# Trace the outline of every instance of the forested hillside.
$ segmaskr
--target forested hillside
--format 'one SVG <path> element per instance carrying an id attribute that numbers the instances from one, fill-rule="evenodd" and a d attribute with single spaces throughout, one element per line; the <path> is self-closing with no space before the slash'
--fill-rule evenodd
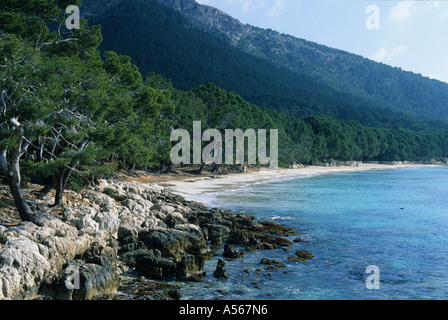
<path id="1" fill-rule="evenodd" d="M 29 181 L 46 185 L 41 194 L 47 193 L 52 189 L 56 189 L 55 204 L 60 203 L 64 188 L 68 187 L 77 190 L 85 184 L 94 182 L 96 178 L 112 174 L 118 169 L 157 169 L 162 164 L 168 164 L 171 147 L 170 135 L 173 129 L 184 128 L 191 131 L 192 121 L 202 121 L 202 128 L 235 129 L 259 128 L 279 130 L 279 159 L 282 166 L 297 162 L 307 163 L 332 159 L 349 160 L 418 160 L 447 157 L 447 135 L 446 130 L 431 128 L 424 122 L 415 122 L 420 128 L 414 131 L 400 125 L 396 128 L 369 128 L 356 121 L 341 121 L 326 115 L 300 118 L 254 105 L 235 93 L 227 91 L 214 84 L 202 83 L 190 90 L 182 90 L 166 78 L 156 73 L 142 73 L 128 56 L 98 49 L 102 40 L 101 28 L 83 21 L 79 30 L 65 28 L 65 7 L 75 1 L 57 0 L 5 0 L 1 2 L 0 19 L 0 166 L 2 175 L 9 186 L 22 220 L 36 219 L 21 191 L 21 186 Z M 247 74 L 234 70 L 233 78 L 236 84 L 240 83 L 240 78 L 249 79 Z M 213 59 L 203 66 L 215 66 L 219 70 L 224 70 L 223 61 L 212 63 Z M 254 78 L 260 80 L 260 89 L 269 88 L 256 73 Z M 275 86 L 280 90 L 287 85 L 283 81 Z M 184 61 L 178 65 L 188 68 L 188 62 Z M 156 52 L 148 58 L 157 59 Z M 182 18 L 174 14 L 171 19 Z M 165 51 L 172 51 L 170 45 Z"/>
<path id="2" fill-rule="evenodd" d="M 188 92 L 176 90 L 164 79 L 159 75 L 151 74 L 148 79 L 149 83 L 157 89 L 169 89 L 172 93 L 172 101 L 176 108 L 172 118 L 174 126 L 184 128 L 192 132 L 192 121 L 202 121 L 205 128 L 217 128 L 221 130 L 228 128 L 240 128 L 245 130 L 249 128 L 279 129 L 279 161 L 284 166 L 296 162 L 307 164 L 318 161 L 327 161 L 331 159 L 346 160 L 382 161 L 419 160 L 444 157 L 448 150 L 447 132 L 440 129 L 430 129 L 415 131 L 403 128 L 395 129 L 375 128 L 364 126 L 359 122 L 350 120 L 344 121 L 328 116 L 310 116 L 302 118 L 296 118 L 280 112 L 258 107 L 249 103 L 235 93 L 226 91 L 213 84 L 202 85 Z"/>
<path id="3" fill-rule="evenodd" d="M 97 14 L 89 7 L 102 1 L 96 0 L 85 0 L 85 6 L 92 24 L 102 24 L 104 39 L 100 49 L 117 51 L 121 54 L 129 55 L 144 74 L 152 70 L 171 79 L 177 88 L 187 90 L 204 83 L 212 82 L 227 90 L 236 92 L 252 103 L 300 117 L 311 115 L 327 115 L 346 120 L 358 120 L 369 126 L 393 127 L 404 125 L 408 128 L 421 128 L 421 122 L 431 119 L 448 119 L 448 84 L 427 79 L 420 76 L 368 60 L 358 56 L 267 30 L 244 25 L 227 16 L 227 20 L 222 22 L 222 12 L 214 13 L 214 9 L 197 5 L 193 0 L 173 1 L 142 0 L 116 1 L 114 5 Z M 188 20 L 180 12 L 161 5 L 159 1 L 165 3 L 173 3 L 181 7 L 188 4 Z M 210 27 L 214 23 L 219 24 L 219 29 Z M 195 19 L 201 22 L 193 21 L 195 13 L 201 14 Z M 232 39 L 224 39 L 223 33 Z M 209 27 L 198 27 L 200 23 Z M 215 32 L 205 32 L 205 28 Z"/>
<path id="4" fill-rule="evenodd" d="M 203 30 L 211 32 L 235 47 L 253 55 L 262 58 L 275 64 L 306 75 L 327 85 L 339 92 L 349 92 L 374 102 L 374 107 L 392 107 L 407 114 L 440 119 L 448 119 L 448 84 L 440 81 L 430 79 L 417 74 L 372 61 L 361 56 L 288 35 L 269 29 L 264 29 L 245 24 L 217 9 L 209 6 L 197 4 L 195 0 L 156 0 L 160 3 L 178 11 L 192 23 Z"/>

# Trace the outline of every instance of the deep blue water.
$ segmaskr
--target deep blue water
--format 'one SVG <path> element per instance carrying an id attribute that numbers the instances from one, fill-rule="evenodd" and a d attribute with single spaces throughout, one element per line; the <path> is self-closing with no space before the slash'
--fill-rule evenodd
<path id="1" fill-rule="evenodd" d="M 226 260 L 226 270 L 230 278 L 223 281 L 215 280 L 212 275 L 216 265 L 216 258 L 207 262 L 206 269 L 208 276 L 204 282 L 187 285 L 182 291 L 183 299 L 268 299 L 289 300 L 304 299 L 309 300 L 332 299 L 448 299 L 448 167 L 343 173 L 258 184 L 242 189 L 206 195 L 201 200 L 210 206 L 241 212 L 256 216 L 261 220 L 270 220 L 296 228 L 300 235 L 291 237 L 290 240 L 299 237 L 307 242 L 294 244 L 288 252 L 282 249 L 249 253 L 243 258 Z M 379 268 L 379 290 L 366 289 L 366 281 L 370 274 L 366 273 L 366 268 L 372 264 Z M 259 263 L 262 257 L 280 260 L 286 264 L 286 268 L 274 271 L 264 271 L 265 266 Z M 313 252 L 314 259 L 303 262 L 288 262 L 287 257 L 299 249 Z M 224 290 L 227 294 L 218 293 L 218 289 Z"/>

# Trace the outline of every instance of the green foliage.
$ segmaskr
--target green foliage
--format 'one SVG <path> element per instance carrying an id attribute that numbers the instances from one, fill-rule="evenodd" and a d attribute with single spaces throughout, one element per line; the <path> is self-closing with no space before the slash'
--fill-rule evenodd
<path id="1" fill-rule="evenodd" d="M 101 59 L 97 47 L 102 39 L 99 27 L 87 27 L 84 22 L 79 30 L 71 32 L 51 32 L 47 25 L 58 21 L 65 13 L 65 7 L 61 7 L 62 2 L 42 0 L 40 1 L 6 2 L 2 15 L 15 15 L 13 22 L 25 27 L 26 23 L 35 19 L 45 30 L 45 39 L 38 35 L 12 28 L 0 18 L 0 66 L 2 73 L 0 80 L 1 96 L 0 113 L 0 146 L 9 160 L 13 148 L 20 142 L 26 145 L 26 157 L 30 156 L 36 162 L 24 162 L 23 174 L 33 181 L 44 183 L 52 180 L 64 170 L 71 167 L 88 169 L 83 173 L 77 170 L 73 175 L 71 185 L 78 188 L 98 175 L 108 175 L 115 166 L 108 164 L 121 162 L 125 165 L 147 166 L 154 163 L 154 158 L 166 159 L 166 156 L 155 155 L 155 151 L 164 150 L 159 146 L 167 141 L 168 134 L 167 117 L 173 113 L 169 94 L 145 84 L 138 68 L 132 64 L 130 58 L 111 52 L 107 54 L 105 60 Z M 23 137 L 19 140 L 12 124 L 18 122 L 23 129 Z M 40 5 L 39 14 L 35 13 L 32 5 Z"/>
<path id="2" fill-rule="evenodd" d="M 53 177 L 59 173 L 57 165 L 54 163 L 37 162 L 27 159 L 21 162 L 21 172 L 24 179 L 22 179 L 22 183 L 31 182 L 43 185 L 51 181 Z"/>
<path id="3" fill-rule="evenodd" d="M 111 51 L 105 51 L 102 58 L 98 49 L 102 37 L 100 27 L 82 24 L 81 29 L 62 35 L 48 25 L 61 23 L 65 1 L 31 0 L 20 2 L 7 0 L 0 15 L 0 145 L 0 151 L 10 160 L 12 151 L 20 142 L 26 145 L 21 162 L 23 180 L 47 184 L 69 168 L 74 169 L 68 186 L 78 190 L 98 177 L 111 176 L 119 168 L 153 168 L 170 162 L 169 156 L 171 148 L 170 134 L 173 129 L 184 128 L 192 132 L 193 121 L 201 121 L 203 131 L 208 128 L 229 129 L 279 129 L 279 164 L 288 165 L 295 162 L 307 163 L 332 159 L 347 160 L 415 160 L 448 157 L 447 132 L 438 125 L 388 111 L 377 113 L 370 109 L 352 108 L 345 96 L 340 96 L 326 86 L 319 86 L 309 78 L 273 66 L 263 61 L 235 51 L 218 40 L 193 28 L 178 33 L 185 21 L 177 14 L 160 6 L 154 1 L 145 2 L 134 0 L 122 3 L 124 11 L 137 7 L 141 9 L 133 18 L 138 23 L 140 15 L 153 16 L 149 8 L 160 14 L 160 18 L 145 20 L 158 34 L 154 39 L 154 51 L 147 53 L 149 63 L 139 69 L 130 57 Z M 162 44 L 175 46 L 185 44 L 185 40 L 190 41 L 189 47 L 182 48 L 183 56 L 179 56 L 179 48 L 162 51 Z M 133 32 L 116 30 L 116 41 L 122 41 L 125 33 L 128 39 Z M 162 70 L 173 78 L 173 82 L 154 71 L 143 77 L 141 72 Z M 19 122 L 23 130 L 23 137 L 18 137 L 12 122 Z M 212 74 L 217 84 L 205 81 Z M 166 21 L 174 21 L 175 25 L 166 29 Z M 39 5 L 46 10 L 36 12 L 34 5 Z M 110 45 L 109 25 L 105 37 Z M 190 59 L 197 55 L 196 64 L 190 64 Z M 149 39 L 141 39 L 135 46 L 141 45 Z M 166 58 L 176 63 L 168 65 Z M 276 111 L 266 107 L 276 105 Z"/>
<path id="4" fill-rule="evenodd" d="M 225 90 L 235 92 L 251 103 L 261 107 L 277 110 L 296 117 L 315 115 L 328 115 L 343 120 L 356 120 L 367 126 L 394 129 L 405 128 L 413 130 L 425 130 L 432 126 L 446 129 L 446 121 L 436 123 L 430 119 L 447 119 L 448 85 L 365 59 L 361 57 L 302 40 L 301 57 L 283 52 L 284 48 L 274 45 L 281 35 L 271 30 L 264 30 L 258 39 L 252 39 L 251 54 L 242 51 L 243 43 L 236 48 L 220 37 L 195 27 L 176 11 L 161 5 L 155 0 L 126 0 L 90 19 L 90 24 L 102 24 L 104 40 L 99 49 L 105 51 L 110 50 L 131 56 L 133 61 L 143 73 L 154 72 L 170 79 L 177 89 L 189 90 L 206 83 L 214 83 Z"/>
<path id="5" fill-rule="evenodd" d="M 421 130 L 374 128 L 364 126 L 358 121 L 342 121 L 329 116 L 309 116 L 302 119 L 252 105 L 234 93 L 225 91 L 213 84 L 208 84 L 199 87 L 187 93 L 171 88 L 174 104 L 178 107 L 173 119 L 175 126 L 179 128 L 184 128 L 192 132 L 192 121 L 201 121 L 203 130 L 210 128 L 217 128 L 221 130 L 239 128 L 243 130 L 251 128 L 279 129 L 279 162 L 285 166 L 294 162 L 307 164 L 318 161 L 338 160 L 391 161 L 420 160 L 446 157 L 448 148 L 447 132 L 437 129 Z M 149 82 L 154 82 L 153 78 L 159 76 L 151 75 Z"/>

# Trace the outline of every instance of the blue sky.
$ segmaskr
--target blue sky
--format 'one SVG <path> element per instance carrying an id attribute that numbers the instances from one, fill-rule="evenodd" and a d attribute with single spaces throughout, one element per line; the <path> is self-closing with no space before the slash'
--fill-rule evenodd
<path id="1" fill-rule="evenodd" d="M 378 1 L 356 0 L 197 0 L 197 2 L 218 8 L 245 23 L 264 28 L 269 28 L 304 39 L 364 56 L 368 58 L 443 81 L 448 82 L 448 1 L 414 1 L 404 0 L 400 1 L 388 0 Z M 366 20 L 380 28 L 367 28 Z M 373 4 L 375 11 L 367 10 Z"/>

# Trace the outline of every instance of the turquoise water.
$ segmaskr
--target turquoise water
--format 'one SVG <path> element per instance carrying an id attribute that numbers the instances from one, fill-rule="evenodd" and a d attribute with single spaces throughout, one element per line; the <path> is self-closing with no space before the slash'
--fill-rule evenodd
<path id="1" fill-rule="evenodd" d="M 270 220 L 297 228 L 299 235 L 289 239 L 302 238 L 306 242 L 294 243 L 289 252 L 282 249 L 249 253 L 243 258 L 226 260 L 226 269 L 230 279 L 220 282 L 212 277 L 217 258 L 207 262 L 206 269 L 208 276 L 204 282 L 186 285 L 182 293 L 184 299 L 228 299 L 243 300 L 253 299 L 304 300 L 337 299 L 448 299 L 448 167 L 431 168 L 343 173 L 259 184 L 242 189 L 204 196 L 201 200 L 210 206 L 248 213 L 262 220 Z M 366 289 L 366 281 L 370 274 L 365 271 L 370 264 L 379 267 L 379 290 Z M 259 262 L 264 257 L 284 261 L 286 268 L 267 272 Z M 313 253 L 314 259 L 303 262 L 289 262 L 286 258 L 297 250 L 307 250 Z"/>

